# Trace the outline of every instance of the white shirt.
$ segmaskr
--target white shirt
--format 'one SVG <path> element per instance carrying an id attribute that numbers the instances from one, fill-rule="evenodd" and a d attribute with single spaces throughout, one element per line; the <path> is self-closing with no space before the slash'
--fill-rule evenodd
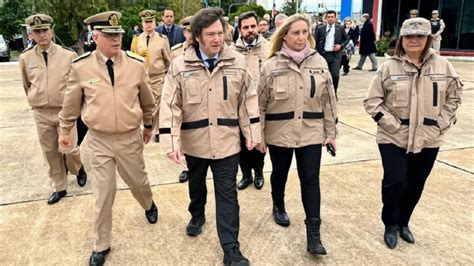
<path id="1" fill-rule="evenodd" d="M 328 24 L 326 28 L 326 36 L 324 50 L 328 52 L 330 52 L 334 51 L 335 37 L 335 24 L 330 25 Z"/>
<path id="2" fill-rule="evenodd" d="M 201 56 L 201 57 L 203 61 L 207 68 L 208 67 L 209 69 L 209 65 L 208 61 L 205 60 L 210 58 L 211 57 L 207 57 L 207 55 L 200 49 L 199 48 Z M 216 54 L 211 58 L 215 59 L 214 63 L 214 67 L 216 65 L 219 59 L 219 55 L 218 53 Z"/>

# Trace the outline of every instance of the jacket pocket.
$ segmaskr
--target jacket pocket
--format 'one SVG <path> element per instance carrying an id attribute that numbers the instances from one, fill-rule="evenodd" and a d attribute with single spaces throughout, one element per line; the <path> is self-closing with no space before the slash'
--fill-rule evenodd
<path id="1" fill-rule="evenodd" d="M 288 88 L 289 84 L 288 79 L 290 78 L 286 75 L 275 76 L 274 80 L 275 100 L 284 100 L 289 98 Z"/>
<path id="2" fill-rule="evenodd" d="M 398 82 L 397 84 L 396 82 L 393 98 L 393 106 L 396 107 L 408 107 L 409 101 L 409 84 L 408 84 L 404 82 Z"/>
<path id="3" fill-rule="evenodd" d="M 186 96 L 185 102 L 191 104 L 196 104 L 201 103 L 202 99 L 202 96 L 200 92 L 200 83 L 198 79 L 191 79 L 187 80 L 184 87 L 185 93 L 184 92 L 185 98 Z"/>
<path id="4" fill-rule="evenodd" d="M 316 91 L 316 81 L 314 76 L 312 74 L 310 77 L 311 83 L 310 98 L 314 98 Z"/>
<path id="5" fill-rule="evenodd" d="M 439 106 L 438 105 L 438 84 L 437 82 L 433 82 L 433 107 Z"/>

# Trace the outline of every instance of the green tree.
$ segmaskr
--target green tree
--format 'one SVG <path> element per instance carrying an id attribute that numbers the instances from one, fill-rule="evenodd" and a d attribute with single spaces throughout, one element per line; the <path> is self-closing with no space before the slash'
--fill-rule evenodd
<path id="1" fill-rule="evenodd" d="M 91 15 L 108 10 L 108 1 L 106 0 L 83 1 L 73 0 L 35 0 L 33 4 L 35 9 L 39 12 L 52 16 L 55 22 L 55 33 L 60 43 L 69 46 L 76 44 L 77 45 L 82 45 L 83 40 L 82 36 L 84 35 L 85 31 L 83 20 Z"/>
<path id="2" fill-rule="evenodd" d="M 26 0 L 7 0 L 0 8 L 0 32 L 6 40 L 11 40 L 15 34 L 20 32 L 21 25 L 25 23 L 25 19 L 31 14 L 31 2 Z"/>
<path id="3" fill-rule="evenodd" d="M 169 9 L 174 10 L 175 22 L 177 22 L 181 19 L 187 16 L 193 15 L 202 8 L 202 3 L 198 0 L 170 0 L 169 3 Z"/>
<path id="4" fill-rule="evenodd" d="M 238 16 L 243 13 L 250 11 L 254 11 L 257 15 L 257 16 L 261 18 L 266 12 L 266 11 L 262 6 L 255 4 L 251 3 L 253 4 L 244 5 L 240 6 L 235 13 L 231 13 L 229 16 L 231 19 L 235 17 L 236 16 Z"/>
<path id="5" fill-rule="evenodd" d="M 289 1 L 287 1 L 282 8 L 282 13 L 283 13 L 289 16 L 293 15 L 297 13 L 297 7 L 300 7 L 299 12 L 300 13 L 306 13 L 304 12 L 307 10 L 301 9 L 302 0 L 299 1 L 293 0 Z"/>

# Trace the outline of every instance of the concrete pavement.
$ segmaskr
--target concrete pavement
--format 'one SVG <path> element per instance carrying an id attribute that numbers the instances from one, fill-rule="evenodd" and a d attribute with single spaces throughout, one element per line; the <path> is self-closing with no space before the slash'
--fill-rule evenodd
<path id="1" fill-rule="evenodd" d="M 287 187 L 287 208 L 293 224 L 288 228 L 277 227 L 271 217 L 271 202 L 269 177 L 271 168 L 268 155 L 265 170 L 266 183 L 262 191 L 250 188 L 238 193 L 241 210 L 241 224 L 240 240 L 243 252 L 255 264 L 383 264 L 473 264 L 473 246 L 474 242 L 473 217 L 474 130 L 473 126 L 474 100 L 474 63 L 457 61 L 452 63 L 460 74 L 464 83 L 463 102 L 458 113 L 458 123 L 448 132 L 422 198 L 415 212 L 411 227 L 417 241 L 415 245 L 400 243 L 396 250 L 388 250 L 383 243 L 383 226 L 380 220 L 381 201 L 380 196 L 381 165 L 375 139 L 376 123 L 363 111 L 362 102 L 373 72 L 368 72 L 369 62 L 364 71 L 351 70 L 348 76 L 341 77 L 339 92 L 339 132 L 337 157 L 333 158 L 323 152 L 321 179 L 322 196 L 323 241 L 330 255 L 321 259 L 315 259 L 307 254 L 305 248 L 304 214 L 301 203 L 298 177 L 293 164 Z M 79 188 L 73 175 L 68 180 L 68 197 L 56 205 L 48 206 L 45 202 L 51 191 L 39 145 L 32 115 L 22 88 L 17 64 L 0 64 L 0 181 L 0 264 L 86 264 L 92 247 L 92 175 L 84 188 Z M 158 152 L 158 144 L 152 143 L 145 147 L 145 159 L 156 202 L 160 210 L 159 222 L 155 225 L 148 225 L 141 210 L 122 180 L 118 180 L 119 190 L 114 209 L 114 222 L 112 250 L 108 257 L 108 264 L 222 264 L 222 257 L 215 230 L 215 214 L 212 180 L 208 181 L 209 191 L 207 219 L 203 234 L 197 238 L 189 238 L 183 233 L 189 217 L 187 210 L 188 200 L 187 185 L 177 183 L 181 167 L 170 162 Z M 81 151 L 86 169 L 89 168 L 87 141 Z M 357 55 L 352 60 L 353 67 L 358 59 Z"/>

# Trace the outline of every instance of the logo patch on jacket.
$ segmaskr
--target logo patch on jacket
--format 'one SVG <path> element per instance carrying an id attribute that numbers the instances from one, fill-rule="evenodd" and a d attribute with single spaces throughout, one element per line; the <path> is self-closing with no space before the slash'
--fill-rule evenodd
<path id="1" fill-rule="evenodd" d="M 90 79 L 89 78 L 88 83 L 92 85 L 93 84 L 102 82 L 101 81 L 101 79 L 99 78 L 95 78 L 97 79 Z"/>
<path id="2" fill-rule="evenodd" d="M 199 71 L 195 70 L 194 71 L 190 71 L 184 72 L 182 74 L 182 78 L 187 78 L 195 76 L 198 76 L 199 75 Z"/>

